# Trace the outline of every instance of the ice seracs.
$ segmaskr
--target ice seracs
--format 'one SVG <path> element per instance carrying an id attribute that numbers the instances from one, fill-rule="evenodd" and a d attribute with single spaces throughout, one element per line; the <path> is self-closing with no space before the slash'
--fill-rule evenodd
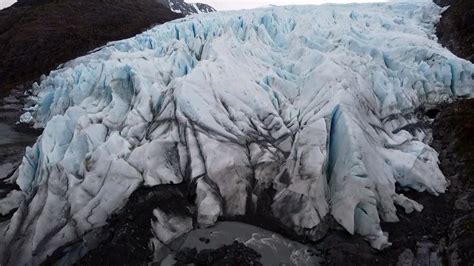
<path id="1" fill-rule="evenodd" d="M 79 239 L 90 229 L 103 225 L 108 217 L 125 203 L 129 195 L 140 185 L 178 184 L 184 182 L 195 185 L 198 226 L 210 226 L 221 216 L 251 215 L 258 207 L 259 199 L 274 190 L 270 211 L 284 225 L 314 241 L 323 236 L 331 216 L 349 232 L 363 235 L 378 250 L 391 244 L 380 226 L 380 221 L 394 222 L 398 221 L 395 205 L 400 205 L 408 212 L 421 210 L 423 206 L 395 191 L 397 185 L 437 195 L 446 191 L 447 183 L 439 168 L 436 152 L 418 137 L 403 129 L 417 124 L 416 108 L 457 98 L 472 96 L 474 65 L 456 57 L 437 43 L 433 31 L 441 9 L 432 3 L 405 4 L 332 5 L 273 8 L 201 15 L 161 25 L 130 39 L 112 43 L 51 73 L 35 90 L 37 104 L 30 114 L 35 126 L 46 128 L 37 143 L 27 151 L 16 180 L 26 196 L 11 220 L 1 225 L 0 256 L 2 264 L 40 263 L 58 247 Z M 153 228 L 166 228 L 155 223 Z M 157 211 L 154 216 L 164 217 Z"/>

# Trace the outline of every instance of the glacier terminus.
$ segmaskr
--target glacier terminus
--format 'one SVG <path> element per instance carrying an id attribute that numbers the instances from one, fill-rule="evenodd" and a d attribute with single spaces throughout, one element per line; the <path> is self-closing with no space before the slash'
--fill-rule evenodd
<path id="1" fill-rule="evenodd" d="M 331 223 L 337 223 L 350 233 L 362 235 L 377 250 L 390 246 L 390 236 L 384 233 L 381 221 L 398 222 L 396 205 L 402 207 L 405 212 L 422 211 L 422 205 L 400 193 L 398 187 L 439 195 L 445 192 L 449 184 L 438 166 L 438 153 L 429 146 L 430 132 L 419 126 L 416 109 L 474 96 L 474 64 L 457 57 L 438 43 L 434 31 L 442 9 L 431 3 L 381 3 L 366 4 L 274 7 L 254 10 L 199 14 L 157 26 L 130 39 L 114 42 L 65 64 L 33 86 L 33 104 L 20 119 L 45 130 L 34 145 L 28 149 L 20 167 L 11 178 L 22 191 L 13 194 L 19 207 L 10 220 L 0 223 L 0 265 L 39 264 L 60 247 L 80 240 L 89 232 L 106 224 L 109 217 L 125 205 L 130 195 L 139 187 L 187 183 L 194 194 L 195 222 L 165 214 L 157 208 L 152 227 L 155 233 L 150 242 L 158 248 L 196 227 L 205 228 L 212 226 L 221 218 L 250 215 L 258 209 L 259 199 L 271 191 L 271 214 L 284 226 L 313 241 L 321 240 Z"/>

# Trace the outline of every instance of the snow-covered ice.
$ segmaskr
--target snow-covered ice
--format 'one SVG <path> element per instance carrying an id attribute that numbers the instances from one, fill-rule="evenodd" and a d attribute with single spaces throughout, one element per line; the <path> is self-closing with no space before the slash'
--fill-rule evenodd
<path id="1" fill-rule="evenodd" d="M 285 225 L 315 240 L 323 234 L 327 218 L 331 216 L 351 234 L 362 234 L 377 250 L 389 246 L 389 239 L 380 226 L 380 221 L 397 222 L 396 203 L 408 212 L 421 210 L 422 206 L 395 191 L 396 184 L 437 195 L 446 191 L 447 183 L 438 166 L 437 152 L 404 129 L 419 122 L 414 113 L 416 108 L 457 98 L 472 96 L 474 65 L 458 58 L 438 44 L 434 32 L 434 24 L 439 20 L 440 8 L 430 3 L 335 5 L 284 7 L 200 15 L 160 25 L 133 38 L 112 43 L 90 54 L 67 63 L 63 68 L 53 72 L 35 88 L 36 108 L 29 114 L 36 127 L 44 127 L 44 132 L 35 145 L 27 150 L 16 181 L 27 196 L 9 223 L 0 225 L 0 261 L 5 264 L 38 263 L 60 246 L 80 238 L 84 233 L 105 223 L 108 216 L 124 205 L 128 197 L 138 186 L 196 181 L 198 221 L 201 226 L 210 226 L 220 216 L 245 215 L 256 209 L 258 198 L 270 188 L 277 190 L 270 210 Z"/>

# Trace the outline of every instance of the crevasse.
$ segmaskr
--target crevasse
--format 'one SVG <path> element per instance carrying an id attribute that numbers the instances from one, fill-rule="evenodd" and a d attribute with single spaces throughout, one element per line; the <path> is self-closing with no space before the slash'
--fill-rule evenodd
<path id="1" fill-rule="evenodd" d="M 421 205 L 394 190 L 397 185 L 438 195 L 446 190 L 447 182 L 438 167 L 437 153 L 422 141 L 423 137 L 404 130 L 404 126 L 416 124 L 418 118 L 413 115 L 416 108 L 458 98 L 472 96 L 474 65 L 455 56 L 438 44 L 434 35 L 434 26 L 441 10 L 433 4 L 380 4 L 283 7 L 201 15 L 160 25 L 133 38 L 111 43 L 54 71 L 35 88 L 36 107 L 22 119 L 31 118 L 36 127 L 44 127 L 44 132 L 33 147 L 28 148 L 15 180 L 27 196 L 10 221 L 0 225 L 0 261 L 6 264 L 38 264 L 57 248 L 78 239 L 88 231 L 103 225 L 112 213 L 122 207 L 131 193 L 139 186 L 196 182 L 197 222 L 202 226 L 210 226 L 221 216 L 246 215 L 256 209 L 258 198 L 270 188 L 276 191 L 271 207 L 273 215 L 284 225 L 315 240 L 323 235 L 329 216 L 333 218 L 349 232 L 361 234 L 378 250 L 390 244 L 380 225 L 380 220 L 394 222 L 398 221 L 395 205 L 403 206 L 406 212 L 423 210 Z"/>

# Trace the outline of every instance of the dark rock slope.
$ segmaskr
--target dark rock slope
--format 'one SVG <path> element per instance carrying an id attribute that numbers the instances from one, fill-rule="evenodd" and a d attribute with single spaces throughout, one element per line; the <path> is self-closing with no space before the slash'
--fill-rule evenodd
<path id="1" fill-rule="evenodd" d="M 474 251 L 472 248 L 474 245 L 474 140 L 473 136 L 474 132 L 474 99 L 463 100 L 441 107 L 441 111 L 433 125 L 434 148 L 440 152 L 441 167 L 450 180 L 451 184 L 449 193 L 455 197 L 452 200 L 453 207 L 460 213 L 459 217 L 454 217 L 448 228 L 447 255 L 447 260 L 450 265 L 474 265 Z"/>
<path id="2" fill-rule="evenodd" d="M 437 28 L 437 34 L 441 43 L 458 56 L 474 62 L 474 0 L 435 0 L 436 3 L 442 6 L 450 5 L 450 7 L 444 12 L 441 20 Z"/>
<path id="3" fill-rule="evenodd" d="M 448 6 L 454 3 L 456 1 L 452 0 L 434 0 L 433 2 L 442 7 Z"/>
<path id="4" fill-rule="evenodd" d="M 457 194 L 454 202 L 455 208 L 462 212 L 463 216 L 453 221 L 449 227 L 448 260 L 451 265 L 474 265 L 474 252 L 472 248 L 474 244 L 474 137 L 474 98 L 454 103 L 443 108 L 434 125 L 434 139 L 439 141 L 434 143 L 440 154 L 441 165 L 447 175 L 451 176 L 452 185 L 450 190 Z M 456 54 L 474 62 L 474 0 L 437 0 L 440 5 L 450 5 L 450 7 L 445 11 L 437 28 L 437 32 L 440 42 Z"/>
<path id="5" fill-rule="evenodd" d="M 131 37 L 157 24 L 163 23 L 183 16 L 172 12 L 155 0 L 21 0 L 11 7 L 0 11 L 0 49 L 1 53 L 0 68 L 0 93 L 9 91 L 18 85 L 30 83 L 37 80 L 42 74 L 47 74 L 60 64 L 85 54 L 89 51 L 106 44 L 107 42 Z"/>

